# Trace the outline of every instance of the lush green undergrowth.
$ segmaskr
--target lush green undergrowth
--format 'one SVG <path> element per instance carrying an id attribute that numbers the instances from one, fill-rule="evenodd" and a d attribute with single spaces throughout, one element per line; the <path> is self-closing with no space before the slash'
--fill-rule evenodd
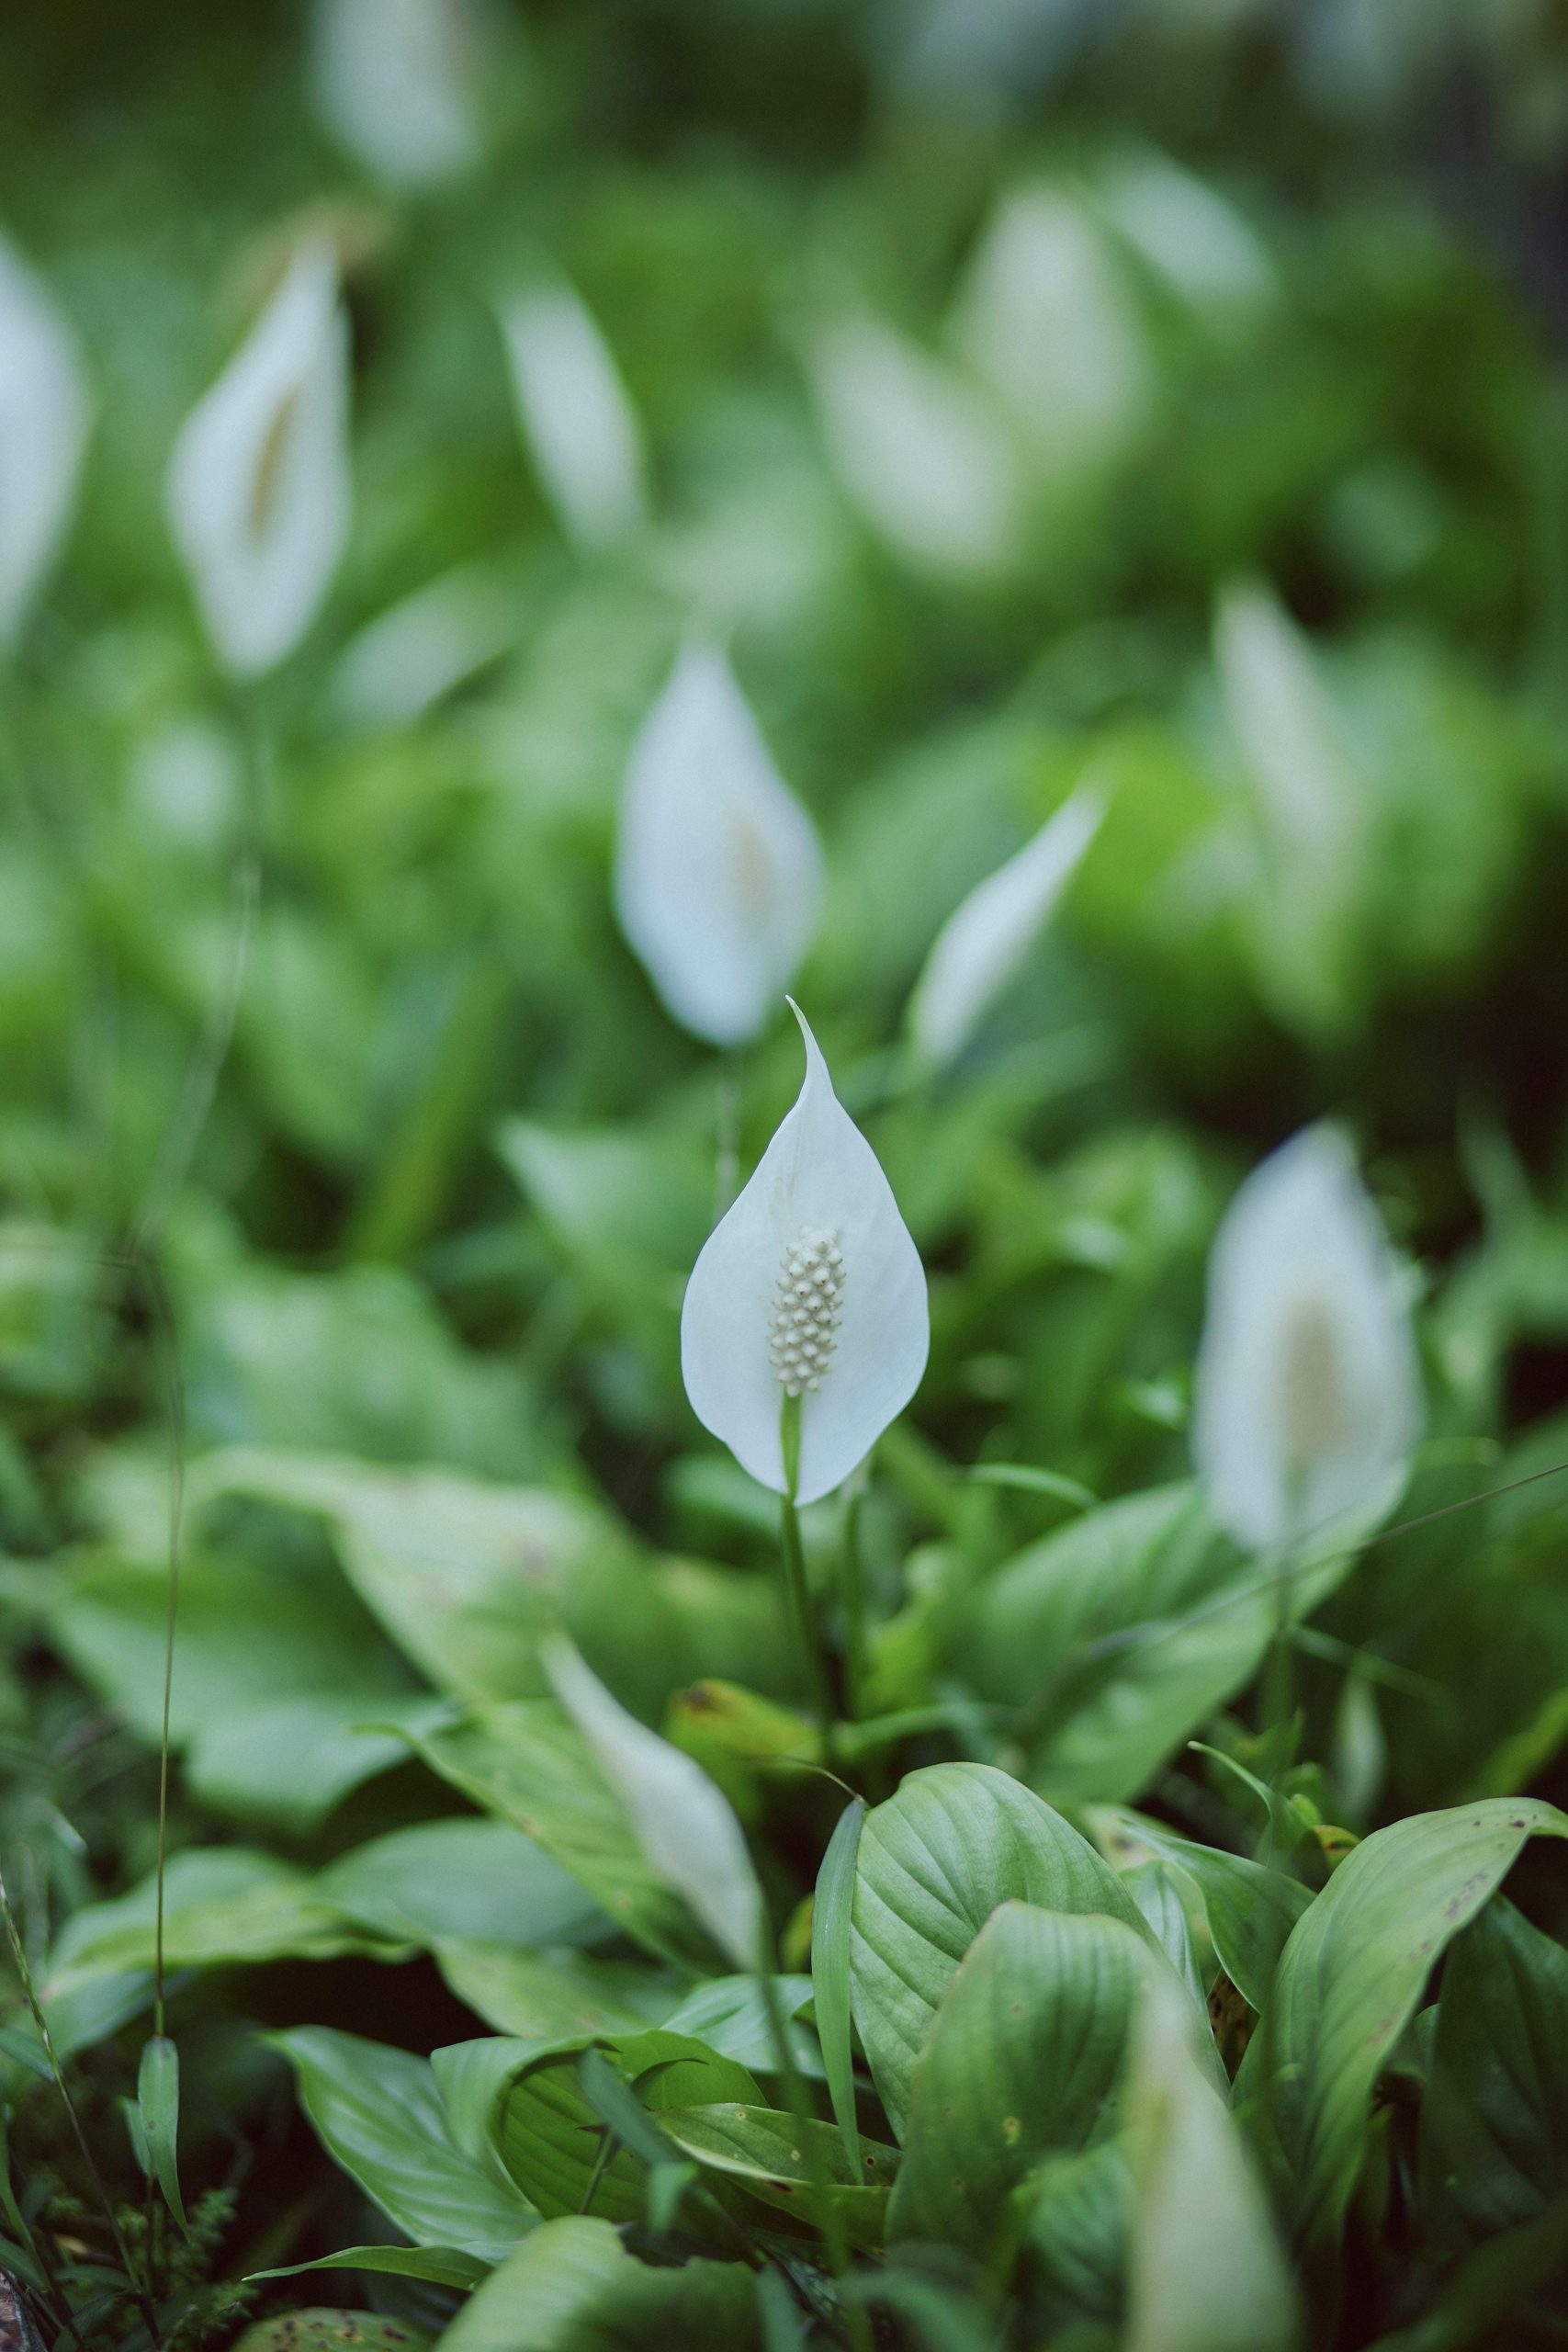
<path id="1" fill-rule="evenodd" d="M 368 132 L 290 11 L 43 11 L 17 33 L 0 212 L 60 319 L 94 419 L 56 548 L 0 658 L 0 1837 L 11 1965 L 0 1970 L 0 2272 L 46 2346 L 595 2352 L 626 2346 L 1190 2352 L 1551 2346 L 1568 2329 L 1568 1205 L 1562 1156 L 1565 453 L 1561 388 L 1507 262 L 1443 215 L 1452 77 L 1490 90 L 1486 170 L 1529 230 L 1555 87 L 1523 20 L 1466 61 L 1290 40 L 1266 11 L 1156 11 L 1017 57 L 960 38 L 966 17 L 671 6 L 502 16 L 452 148 L 382 85 Z M 256 659 L 163 490 L 175 435 L 281 282 L 308 311 L 310 267 L 338 273 L 352 341 L 352 527 Z M 725 1291 L 681 1317 L 688 1274 L 801 1084 L 790 985 L 893 1194 L 874 1263 L 829 1207 L 778 1229 L 822 1290 L 797 1422 L 754 1436 Z M 685 892 L 728 809 L 702 797 L 704 725 L 752 790 L 765 885 L 738 917 L 734 967 L 766 983 L 756 1017 L 693 1011 Z M 1369 1192 L 1248 1257 L 1239 1293 L 1214 1238 L 1253 1163 L 1324 1116 L 1350 1129 Z M 317 517 L 345 485 L 288 455 L 310 402 L 291 393 L 253 448 L 244 537 L 297 493 Z M 1010 957 L 942 925 L 1060 811 Z M 636 745 L 695 830 L 635 861 L 622 786 Z M 537 368 L 545 297 L 592 347 L 561 413 Z M 1267 1450 L 1278 1354 L 1287 1429 L 1277 1495 L 1236 1498 Z M 1273 1288 L 1323 1279 L 1325 1323 L 1269 1325 Z M 644 721 L 681 689 L 700 714 L 660 767 Z M 0 617 L 20 500 L 0 444 Z M 818 1094 L 824 1165 L 872 1182 Z M 426 186 L 385 139 L 435 140 Z M 756 1266 L 762 1331 L 784 1250 Z"/>

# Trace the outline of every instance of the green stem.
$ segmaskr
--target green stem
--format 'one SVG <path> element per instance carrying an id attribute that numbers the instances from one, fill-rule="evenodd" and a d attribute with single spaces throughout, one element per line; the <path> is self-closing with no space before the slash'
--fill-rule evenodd
<path id="1" fill-rule="evenodd" d="M 864 1584 L 860 1536 L 862 1493 L 858 1484 L 852 1485 L 845 1498 L 843 1521 L 842 1574 L 841 1598 L 844 1621 L 844 1660 L 845 1712 L 852 1721 L 859 1721 L 863 1712 L 866 1674 Z"/>
<path id="2" fill-rule="evenodd" d="M 821 1738 L 823 1762 L 831 1766 L 835 1752 L 833 1702 L 816 1627 L 795 1498 L 798 1480 L 801 1400 L 798 1396 L 785 1396 L 782 1410 L 781 1433 L 786 1488 L 781 1498 L 780 1545 L 789 1609 Z"/>

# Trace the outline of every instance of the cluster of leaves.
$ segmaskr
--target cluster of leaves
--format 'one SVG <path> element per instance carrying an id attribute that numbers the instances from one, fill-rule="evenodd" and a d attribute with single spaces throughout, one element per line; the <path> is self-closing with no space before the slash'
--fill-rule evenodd
<path id="1" fill-rule="evenodd" d="M 422 203 L 372 190 L 312 126 L 288 12 L 34 11 L 0 148 L 0 206 L 71 315 L 99 411 L 72 545 L 4 680 L 0 883 L 0 1845 L 19 1962 L 0 2034 L 4 2270 L 59 2346 L 244 2345 L 507 2351 L 631 2344 L 1133 2346 L 1144 2352 L 1381 2342 L 1407 2352 L 1555 2342 L 1568 2243 L 1565 1684 L 1567 1215 L 1546 1045 L 1561 1036 L 1562 415 L 1523 305 L 1387 163 L 1398 80 L 1357 94 L 1243 9 L 1041 51 L 1005 104 L 963 17 L 670 5 L 508 18 L 489 162 Z M 931 1369 L 863 1480 L 802 1515 L 840 1719 L 825 1757 L 786 1639 L 770 1499 L 700 1435 L 681 1391 L 677 1316 L 732 1119 L 749 1162 L 791 1097 L 799 1057 L 781 1023 L 727 1077 L 669 1022 L 612 924 L 606 876 L 626 751 L 693 619 L 718 633 L 828 847 L 828 906 L 798 987 L 931 1270 Z M 1295 1719 L 1273 1723 L 1256 1689 L 1278 1622 L 1270 1580 L 1212 1525 L 1189 1477 L 1185 1421 L 1207 1243 L 1253 1150 L 1326 1107 L 1357 1119 L 1388 1220 L 1430 1274 L 1420 1317 L 1432 1422 L 1394 1536 L 1310 1563 L 1295 1586 Z M 220 362 L 273 245 L 311 207 L 336 238 L 354 310 L 355 524 L 344 575 L 299 656 L 241 696 L 216 677 L 169 550 L 157 488 L 178 422 Z M 1101 258 L 1094 399 L 1065 450 L 1009 426 L 1018 526 L 982 553 L 888 494 L 886 447 L 823 389 L 847 319 L 967 383 L 987 223 L 1043 185 Z M 652 453 L 648 524 L 597 554 L 566 545 L 519 450 L 491 304 L 542 241 L 605 327 Z M 709 1770 L 744 1821 L 778 1939 L 779 1973 L 737 1978 L 649 1861 L 538 1663 L 559 1623 L 614 1692 Z M 1109 799 L 1062 923 L 951 1070 L 913 1087 L 892 1041 L 939 923 L 1089 770 Z M 1285 833 L 1235 673 L 1238 630 L 1306 626 L 1319 722 L 1360 812 L 1328 876 Z M 172 1528 L 180 1563 L 163 2033 L 155 2033 L 158 1774 Z M 1215 292 L 1147 222 L 1207 192 L 1251 259 Z M 1518 108 L 1500 107 L 1495 171 L 1528 213 Z M 847 1575 L 866 1595 L 864 1646 L 839 1606 Z M 1136 132 L 1208 175 L 1173 182 Z"/>

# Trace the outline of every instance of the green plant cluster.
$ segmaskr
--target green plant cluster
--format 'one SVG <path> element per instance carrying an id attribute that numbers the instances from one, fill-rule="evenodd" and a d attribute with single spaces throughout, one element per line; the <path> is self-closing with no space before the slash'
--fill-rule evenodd
<path id="1" fill-rule="evenodd" d="M 965 12 L 645 0 L 503 17 L 484 160 L 434 194 L 389 197 L 335 150 L 307 104 L 299 12 L 83 5 L 18 23 L 0 130 L 0 216 L 71 317 L 97 413 L 69 545 L 0 683 L 0 1832 L 10 1954 L 0 1971 L 0 2259 L 18 2335 L 61 2352 L 169 2348 L 1006 2352 L 1448 2352 L 1560 2344 L 1568 2309 L 1568 1186 L 1562 1155 L 1568 413 L 1531 285 L 1562 96 L 1524 22 L 1405 29 L 1376 59 L 1262 8 L 1044 9 L 1033 62 L 964 46 Z M 725 1062 L 674 1026 L 615 928 L 608 880 L 626 749 L 691 628 L 717 635 L 827 849 L 827 908 L 795 989 L 918 1242 L 931 1284 L 930 1369 L 860 1478 L 800 1518 L 838 1720 L 826 1749 L 787 1634 L 775 1506 L 694 1420 L 680 1377 L 679 1312 L 732 1119 L 749 1169 L 799 1084 L 793 1023 Z M 1187 1422 L 1208 1245 L 1235 1183 L 1268 1146 L 1325 1112 L 1348 1118 L 1417 1296 L 1428 1425 L 1404 1498 L 1294 1578 L 1292 1707 L 1273 1718 L 1258 1683 L 1280 1627 L 1276 1578 L 1215 1526 L 1191 1474 Z M 818 331 L 852 309 L 953 367 L 964 272 L 1008 192 L 1044 185 L 1090 228 L 1125 340 L 1118 415 L 1061 458 L 1021 440 L 1016 537 L 990 569 L 917 561 L 847 477 L 810 382 Z M 252 688 L 220 677 L 170 546 L 161 487 L 172 439 L 307 216 L 336 243 L 353 314 L 355 523 L 345 566 L 303 649 Z M 519 439 L 491 304 L 546 257 L 581 290 L 617 358 L 651 457 L 648 526 L 597 555 L 570 547 Z M 538 1661 L 561 1626 L 618 1699 L 708 1770 L 741 1819 L 768 1901 L 778 1971 L 738 1977 L 650 1862 Z M 942 921 L 1090 774 L 1109 809 L 1059 919 L 953 1068 L 911 1084 L 899 1024 Z M 1326 892 L 1278 855 L 1215 657 L 1214 613 L 1247 594 L 1294 615 L 1362 816 Z M 1250 282 L 1215 292 L 1161 254 L 1128 190 L 1169 155 L 1246 239 Z M 170 1567 L 178 1567 L 166 1868 L 157 1853 Z"/>

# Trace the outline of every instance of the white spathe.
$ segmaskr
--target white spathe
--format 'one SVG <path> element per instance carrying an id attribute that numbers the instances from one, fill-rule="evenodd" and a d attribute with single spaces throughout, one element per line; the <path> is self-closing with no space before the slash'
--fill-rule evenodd
<path id="1" fill-rule="evenodd" d="M 1236 2122 L 1201 2057 L 1192 2007 L 1168 1973 L 1148 1970 L 1133 2030 L 1125 2100 L 1134 2190 L 1129 2230 L 1126 2352 L 1291 2352 L 1300 2340 L 1296 2293 L 1263 2189 Z"/>
<path id="2" fill-rule="evenodd" d="M 1105 797 L 1091 787 L 1079 789 L 1060 807 L 1024 848 L 970 892 L 944 923 L 929 953 L 909 1002 L 910 1033 L 918 1053 L 926 1063 L 939 1068 L 960 1053 L 984 1015 L 1019 971 L 1080 864 L 1102 822 Z"/>
<path id="3" fill-rule="evenodd" d="M 508 303 L 501 313 L 518 418 L 542 486 L 565 532 L 580 548 L 590 551 L 609 546 L 638 530 L 648 516 L 643 441 L 640 424 L 605 337 L 578 294 L 565 280 L 537 284 Z"/>
<path id="4" fill-rule="evenodd" d="M 0 237 L 0 647 L 17 639 L 61 542 L 70 515 L 89 423 L 89 404 L 72 334 L 42 284 L 5 239 Z"/>
<path id="5" fill-rule="evenodd" d="M 755 1035 L 787 987 L 816 931 L 822 892 L 822 860 L 815 827 L 784 782 L 723 654 L 711 645 L 694 642 L 682 651 L 633 744 L 623 787 L 614 880 L 615 907 L 621 928 L 671 1013 L 695 1035 L 716 1045 L 735 1046 Z"/>
<path id="6" fill-rule="evenodd" d="M 807 1062 L 801 1093 L 772 1139 L 751 1179 L 704 1247 L 688 1283 L 682 1317 L 682 1370 L 693 1410 L 753 1477 L 781 1494 L 787 1491 L 781 1428 L 788 1360 L 797 1325 L 807 1359 L 801 1378 L 797 1502 L 808 1504 L 839 1486 L 916 1393 L 929 1349 L 929 1311 L 923 1266 L 874 1152 L 838 1102 L 823 1058 L 804 1016 L 796 1009 Z"/>
<path id="7" fill-rule="evenodd" d="M 559 1636 L 544 1646 L 543 1663 L 556 1698 L 578 1727 L 625 1806 L 635 1835 L 654 1876 L 681 1897 L 738 1969 L 753 1973 L 767 1965 L 764 1903 L 739 1820 L 723 1792 L 694 1759 L 660 1737 L 620 1705 L 569 1642 Z"/>
<path id="8" fill-rule="evenodd" d="M 166 489 L 171 529 L 189 572 L 205 625 L 225 666 L 237 676 L 255 676 L 271 669 L 291 650 L 316 615 L 341 557 L 350 524 L 351 487 L 347 441 L 348 336 L 333 253 L 322 243 L 302 247 L 244 345 L 188 417 L 173 451 Z"/>
<path id="9" fill-rule="evenodd" d="M 1016 458 L 1003 422 L 979 388 L 895 329 L 868 314 L 843 317 L 817 336 L 809 354 L 810 376 L 823 436 L 839 478 L 868 523 L 909 566 L 932 575 L 981 579 L 1006 569 L 1017 554 L 1023 491 Z"/>
<path id="10" fill-rule="evenodd" d="M 318 0 L 312 28 L 310 64 L 314 101 L 322 120 L 340 144 L 389 187 L 414 189 L 452 180 L 478 163 L 484 148 L 479 96 L 491 32 L 488 10 L 469 0 Z"/>
<path id="11" fill-rule="evenodd" d="M 1220 1227 L 1210 1259 L 1206 1317 L 1196 1371 L 1192 1448 L 1213 1515 L 1240 1543 L 1260 1551 L 1290 1546 L 1369 1502 L 1406 1470 L 1424 1419 L 1418 1368 L 1401 1274 L 1343 1134 L 1322 1125 L 1304 1131 L 1267 1159 L 1242 1184 Z"/>

